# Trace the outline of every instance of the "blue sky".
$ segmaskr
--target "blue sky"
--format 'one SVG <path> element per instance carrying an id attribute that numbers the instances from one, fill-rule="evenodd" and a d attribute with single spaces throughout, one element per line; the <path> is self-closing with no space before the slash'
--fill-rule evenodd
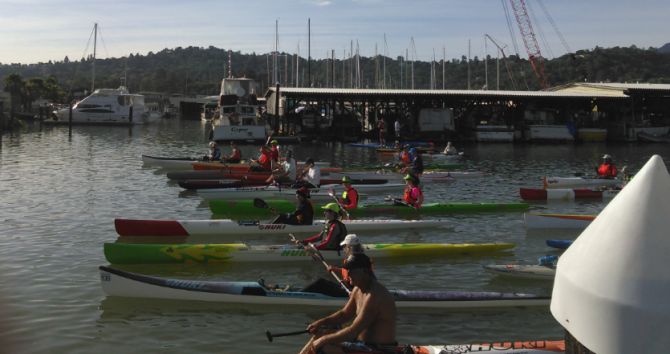
<path id="1" fill-rule="evenodd" d="M 468 53 L 468 40 L 471 40 L 472 55 L 483 56 L 485 52 L 483 36 L 487 33 L 506 45 L 507 54 L 515 53 L 501 2 L 497 0 L 251 0 L 244 1 L 108 0 L 67 1 L 59 0 L 0 0 L 0 63 L 29 63 L 78 58 L 93 51 L 86 48 L 94 22 L 99 23 L 102 39 L 98 47 L 98 58 L 121 57 L 133 53 L 143 54 L 168 48 L 195 46 L 205 47 L 212 46 L 245 52 L 267 53 L 274 49 L 275 20 L 279 20 L 279 50 L 294 53 L 300 48 L 301 56 L 307 56 L 307 19 L 311 18 L 312 39 L 311 48 L 312 57 L 323 58 L 333 49 L 338 58 L 349 52 L 351 40 L 357 41 L 362 55 L 374 55 L 376 44 L 378 53 L 395 57 L 409 50 L 411 55 L 410 38 L 414 38 L 417 60 L 431 60 L 434 51 L 438 60 L 442 58 L 444 46 L 448 58 L 459 57 Z M 670 11 L 670 0 L 639 0 L 634 2 L 618 0 L 527 0 L 534 15 L 534 25 L 544 56 L 555 57 L 567 52 L 541 7 L 546 8 L 571 50 L 618 46 L 658 47 L 670 41 L 667 22 Z M 512 16 L 512 21 L 520 53 L 526 57 L 516 22 Z M 487 52 L 495 57 L 495 48 L 489 43 Z"/>

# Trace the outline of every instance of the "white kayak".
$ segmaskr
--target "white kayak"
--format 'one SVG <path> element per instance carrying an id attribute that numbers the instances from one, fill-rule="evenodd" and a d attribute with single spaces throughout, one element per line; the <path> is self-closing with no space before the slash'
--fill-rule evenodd
<path id="1" fill-rule="evenodd" d="M 280 235 L 285 236 L 289 233 L 317 233 L 323 229 L 325 221 L 316 221 L 311 225 L 296 225 L 261 223 L 254 221 L 234 221 L 229 219 L 207 220 L 145 220 L 123 219 L 116 218 L 114 222 L 116 231 L 121 236 L 205 236 L 228 235 Z M 446 220 L 385 220 L 378 219 L 374 220 L 342 220 L 349 232 L 361 232 L 392 231 L 433 228 L 446 226 L 450 223 Z"/>
<path id="2" fill-rule="evenodd" d="M 420 177 L 420 181 L 423 183 L 449 183 L 453 182 L 457 179 L 476 178 L 485 176 L 485 173 L 480 171 L 433 171 L 423 173 Z M 358 172 L 346 172 L 330 173 L 331 178 L 340 178 L 346 175 L 353 179 L 385 179 L 389 181 L 398 182 L 403 181 L 404 175 L 400 173 L 382 170 L 374 172 L 368 172 L 364 171 Z"/>
<path id="3" fill-rule="evenodd" d="M 524 213 L 524 220 L 527 229 L 585 229 L 597 215 L 586 215 L 564 214 L 536 213 Z"/>
<path id="4" fill-rule="evenodd" d="M 295 189 L 285 188 L 280 188 L 273 186 L 266 187 L 252 187 L 230 188 L 197 189 L 197 194 L 205 200 L 245 200 L 257 198 L 272 200 L 280 199 L 287 200 L 295 200 Z M 310 189 L 310 200 L 319 202 L 334 201 L 328 189 L 320 188 L 320 189 Z M 359 200 L 367 199 L 367 194 L 359 192 Z M 396 191 L 402 190 L 402 187 L 396 187 L 391 190 Z"/>
<path id="5" fill-rule="evenodd" d="M 554 267 L 539 265 L 524 265 L 509 264 L 505 265 L 485 265 L 483 266 L 485 270 L 491 273 L 502 276 L 524 279 L 543 280 L 553 280 L 555 276 L 556 270 Z"/>
<path id="6" fill-rule="evenodd" d="M 188 157 L 161 157 L 145 155 L 141 155 L 143 164 L 148 167 L 155 167 L 160 169 L 173 171 L 186 170 L 193 170 L 193 163 L 200 162 L 207 162 L 202 160 L 202 158 Z M 318 161 L 314 163 L 320 167 L 329 167 L 331 163 Z M 298 162 L 297 165 L 303 165 L 305 162 Z M 242 160 L 243 163 L 246 160 Z"/>
<path id="7" fill-rule="evenodd" d="M 100 277 L 103 290 L 108 296 L 181 300 L 258 305 L 274 305 L 280 311 L 285 310 L 285 306 L 303 306 L 333 308 L 342 307 L 348 299 L 346 293 L 320 292 L 306 288 L 280 288 L 269 287 L 259 282 L 208 281 L 164 278 L 128 272 L 113 268 L 100 266 Z M 396 307 L 402 311 L 419 310 L 517 307 L 524 306 L 537 306 L 548 307 L 551 298 L 532 294 L 488 292 L 448 291 L 390 290 L 395 299 Z"/>
<path id="8" fill-rule="evenodd" d="M 562 188 L 578 188 L 591 187 L 595 188 L 604 187 L 621 187 L 622 181 L 618 179 L 590 178 L 586 177 L 544 177 L 543 184 L 545 189 Z"/>

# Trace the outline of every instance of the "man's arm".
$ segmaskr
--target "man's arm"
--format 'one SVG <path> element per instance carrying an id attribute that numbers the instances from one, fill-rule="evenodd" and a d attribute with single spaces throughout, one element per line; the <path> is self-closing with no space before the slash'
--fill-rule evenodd
<path id="1" fill-rule="evenodd" d="M 335 344 L 347 341 L 355 340 L 357 336 L 372 324 L 377 316 L 380 307 L 377 304 L 376 296 L 373 294 L 363 302 L 362 307 L 358 314 L 353 321 L 350 326 L 344 328 L 336 332 L 322 336 L 314 342 L 314 347 L 319 348 L 327 344 Z M 349 301 L 342 311 L 347 309 L 347 308 L 354 298 L 353 292 Z M 355 302 L 352 309 L 355 314 Z M 359 289 L 355 289 L 355 291 L 360 291 Z"/>
<path id="2" fill-rule="evenodd" d="M 353 295 L 360 289 L 355 289 L 350 296 L 348 301 L 343 308 L 330 315 L 320 319 L 310 324 L 307 329 L 311 334 L 317 331 L 319 327 L 340 325 L 349 321 L 354 317 L 356 310 L 355 296 Z"/>

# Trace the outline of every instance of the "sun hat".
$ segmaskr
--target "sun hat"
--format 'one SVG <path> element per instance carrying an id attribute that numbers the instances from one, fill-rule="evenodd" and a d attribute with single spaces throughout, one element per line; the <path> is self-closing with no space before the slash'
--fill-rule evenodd
<path id="1" fill-rule="evenodd" d="M 344 245 L 352 246 L 359 245 L 361 244 L 360 240 L 357 236 L 356 234 L 347 234 L 345 238 L 340 244 L 340 246 L 346 246 Z"/>
<path id="2" fill-rule="evenodd" d="M 341 181 L 343 182 L 341 183 L 351 183 L 351 180 L 349 176 L 344 176 Z"/>
<path id="3" fill-rule="evenodd" d="M 277 140 L 273 140 L 272 139 L 271 144 L 278 144 L 278 141 Z"/>
<path id="4" fill-rule="evenodd" d="M 210 142 L 209 143 L 209 147 L 215 147 L 216 145 L 217 144 L 213 141 L 212 141 Z"/>
<path id="5" fill-rule="evenodd" d="M 331 202 L 322 207 L 321 209 L 331 211 L 337 214 L 340 210 L 340 208 L 337 203 L 333 203 Z"/>

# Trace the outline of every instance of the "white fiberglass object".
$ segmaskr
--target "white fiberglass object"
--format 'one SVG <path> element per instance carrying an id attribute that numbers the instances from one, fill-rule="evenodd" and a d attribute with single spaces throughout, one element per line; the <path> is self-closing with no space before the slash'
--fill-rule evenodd
<path id="1" fill-rule="evenodd" d="M 661 157 L 655 154 L 636 175 L 634 179 L 619 193 L 564 253 L 558 262 L 551 304 L 551 311 L 555 319 L 583 345 L 594 353 L 655 353 L 666 352 L 670 346 L 670 276 L 667 263 L 670 245 L 670 176 Z"/>

